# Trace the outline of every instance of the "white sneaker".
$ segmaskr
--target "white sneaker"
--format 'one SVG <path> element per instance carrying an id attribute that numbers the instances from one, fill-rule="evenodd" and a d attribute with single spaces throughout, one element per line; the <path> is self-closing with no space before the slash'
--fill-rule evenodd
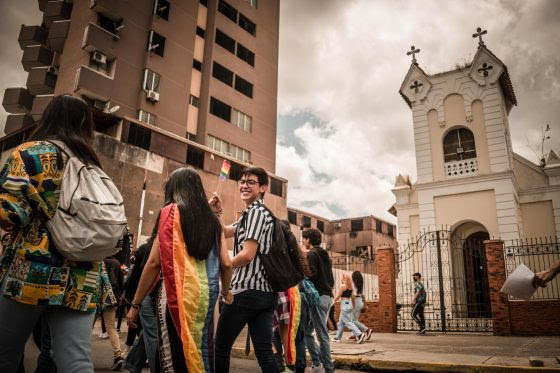
<path id="1" fill-rule="evenodd" d="M 311 373 L 323 373 L 324 371 L 323 367 L 321 366 L 323 365 L 319 365 L 317 366 L 312 366 L 310 370 Z"/>
<path id="2" fill-rule="evenodd" d="M 108 334 L 106 332 L 99 335 L 100 340 L 101 339 L 106 339 L 108 338 Z"/>
<path id="3" fill-rule="evenodd" d="M 340 343 L 341 341 L 341 339 L 338 339 L 334 337 L 332 338 L 331 339 L 332 342 Z"/>

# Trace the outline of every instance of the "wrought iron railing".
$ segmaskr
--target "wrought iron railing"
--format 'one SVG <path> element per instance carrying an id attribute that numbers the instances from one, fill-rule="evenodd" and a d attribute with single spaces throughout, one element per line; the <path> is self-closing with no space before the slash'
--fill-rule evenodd
<path id="1" fill-rule="evenodd" d="M 506 268 L 506 272 L 508 276 L 521 264 L 524 264 L 535 273 L 546 270 L 551 267 L 554 263 L 560 260 L 560 244 L 557 238 L 553 237 L 540 237 L 538 238 L 529 238 L 521 240 L 510 241 L 505 243 L 504 253 Z M 538 288 L 530 300 L 553 300 L 560 299 L 560 276 L 549 282 L 545 288 Z M 511 301 L 517 298 L 510 297 Z"/>
<path id="2" fill-rule="evenodd" d="M 445 173 L 448 178 L 453 178 L 471 176 L 478 175 L 478 162 L 476 158 L 464 159 L 466 160 L 446 162 L 444 165 Z"/>

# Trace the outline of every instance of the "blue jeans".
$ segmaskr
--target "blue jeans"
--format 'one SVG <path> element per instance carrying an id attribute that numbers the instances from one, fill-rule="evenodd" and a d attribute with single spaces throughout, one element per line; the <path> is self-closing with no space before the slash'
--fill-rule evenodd
<path id="1" fill-rule="evenodd" d="M 126 369 L 134 373 L 138 373 L 142 371 L 146 358 L 148 361 L 151 373 L 156 372 L 156 364 L 160 364 L 156 359 L 158 346 L 157 331 L 157 323 L 154 305 L 151 296 L 147 295 L 142 302 L 139 312 L 139 317 L 142 328 L 142 330 L 139 336 L 135 341 L 132 348 L 127 356 L 125 361 Z"/>
<path id="2" fill-rule="evenodd" d="M 354 302 L 353 317 L 354 323 L 358 328 L 361 332 L 366 332 L 369 328 L 359 321 L 359 318 L 364 305 L 362 297 L 360 296 L 361 297 L 356 297 Z"/>
<path id="3" fill-rule="evenodd" d="M 319 304 L 315 306 L 309 306 L 309 317 L 311 321 L 308 325 L 305 334 L 305 343 L 308 349 L 312 359 L 313 365 L 317 366 L 322 362 L 323 367 L 327 373 L 334 371 L 334 366 L 331 358 L 329 337 L 326 325 L 329 311 L 333 304 L 333 298 L 327 295 L 321 295 Z M 315 329 L 320 346 L 320 352 L 312 333 Z"/>
<path id="4" fill-rule="evenodd" d="M 268 373 L 279 373 L 279 369 L 274 357 L 272 349 L 272 317 L 278 301 L 277 293 L 265 292 L 254 290 L 247 290 L 235 295 L 232 305 L 223 304 L 217 327 L 215 343 L 215 371 L 222 373 L 229 372 L 231 350 L 236 339 L 244 327 L 248 325 L 252 342 L 259 365 L 262 371 Z"/>
<path id="5" fill-rule="evenodd" d="M 345 327 L 351 330 L 356 337 L 362 334 L 362 333 L 355 324 L 354 321 L 352 302 L 351 300 L 344 300 L 344 299 L 340 301 L 340 309 L 341 307 L 338 325 L 338 331 L 337 329 L 336 339 L 341 339 Z"/>
<path id="6" fill-rule="evenodd" d="M 39 306 L 20 303 L 0 295 L 0 372 L 7 373 L 16 372 L 24 350 L 25 345 L 31 334 L 36 323 L 43 313 L 47 316 L 50 329 L 52 347 L 55 361 L 58 372 L 76 372 L 93 373 L 93 366 L 90 355 L 91 351 L 91 330 L 94 318 L 94 312 L 85 312 L 73 310 L 59 306 Z"/>

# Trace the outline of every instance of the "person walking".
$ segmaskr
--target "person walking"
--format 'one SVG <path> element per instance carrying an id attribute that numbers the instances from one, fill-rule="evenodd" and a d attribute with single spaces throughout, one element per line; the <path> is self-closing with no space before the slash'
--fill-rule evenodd
<path id="1" fill-rule="evenodd" d="M 361 331 L 354 322 L 352 299 L 353 288 L 352 285 L 352 279 L 350 275 L 344 272 L 341 282 L 341 285 L 334 300 L 335 302 L 340 298 L 340 314 L 338 324 L 338 328 L 336 336 L 331 340 L 334 342 L 340 342 L 345 328 L 347 328 L 351 330 L 355 338 L 355 342 L 359 344 L 363 342 L 364 338 L 366 337 L 366 333 Z"/>
<path id="2" fill-rule="evenodd" d="M 114 361 L 111 370 L 120 370 L 120 369 L 124 363 L 123 353 L 121 349 L 120 340 L 118 333 L 116 330 L 116 313 L 118 302 L 123 294 L 124 286 L 124 277 L 120 267 L 119 261 L 112 256 L 103 260 L 109 281 L 115 300 L 115 304 L 106 306 L 102 310 L 103 320 L 112 348 Z"/>
<path id="3" fill-rule="evenodd" d="M 11 232 L 14 239 L 6 246 L 0 262 L 0 372 L 11 373 L 16 371 L 26 343 L 38 319 L 46 313 L 50 329 L 55 363 L 59 372 L 93 372 L 91 357 L 91 330 L 96 308 L 101 270 L 101 261 L 85 262 L 73 262 L 64 258 L 56 249 L 50 239 L 46 223 L 57 211 L 60 188 L 65 167 L 68 159 L 58 146 L 47 140 L 58 140 L 85 164 L 102 166 L 92 146 L 94 138 L 94 124 L 89 106 L 82 100 L 69 95 L 61 95 L 53 98 L 45 110 L 37 128 L 31 136 L 31 140 L 19 146 L 13 151 L 0 172 L 0 228 Z"/>
<path id="4" fill-rule="evenodd" d="M 269 284 L 260 256 L 269 253 L 273 241 L 274 219 L 264 204 L 263 199 L 269 183 L 268 175 L 264 169 L 253 167 L 242 170 L 238 185 L 240 196 L 246 207 L 240 219 L 232 225 L 223 227 L 226 237 L 234 237 L 234 243 L 232 264 L 234 268 L 234 274 L 231 286 L 234 297 L 233 303 L 224 305 L 219 318 L 216 339 L 216 368 L 218 372 L 223 373 L 229 372 L 231 351 L 234 342 L 244 327 L 248 324 L 248 329 L 259 365 L 262 371 L 268 373 L 278 373 L 279 369 L 274 357 L 272 347 L 272 324 L 273 314 L 277 304 L 277 295 Z M 222 212 L 222 202 L 219 194 L 215 193 L 208 203 L 219 216 Z"/>
<path id="5" fill-rule="evenodd" d="M 421 281 L 421 274 L 417 272 L 413 274 L 413 279 L 415 283 L 415 293 L 414 297 L 413 302 L 412 318 L 416 321 L 419 327 L 419 330 L 417 334 L 424 335 L 426 330 L 425 326 L 424 309 L 426 301 L 426 292 L 424 286 Z"/>
<path id="6" fill-rule="evenodd" d="M 364 281 L 362 273 L 359 271 L 354 271 L 351 276 L 354 291 L 353 298 L 353 303 L 354 305 L 352 314 L 354 323 L 358 328 L 361 332 L 366 334 L 365 339 L 370 340 L 372 333 L 372 329 L 363 324 L 359 320 L 362 310 L 368 310 L 365 307 L 365 298 L 363 292 L 363 287 Z M 346 339 L 350 341 L 355 341 L 356 337 L 352 335 Z"/>
<path id="7" fill-rule="evenodd" d="M 229 287 L 232 270 L 227 247 L 220 223 L 209 207 L 200 176 L 193 168 L 187 167 L 178 169 L 171 173 L 165 185 L 165 205 L 161 212 L 157 239 L 155 239 L 127 316 L 127 324 L 135 326 L 137 321 L 140 305 L 156 281 L 160 272 L 163 280 L 157 296 L 157 323 L 158 327 L 160 368 L 164 372 L 222 372 L 214 364 L 214 341 L 213 328 L 214 309 L 220 292 L 219 279 L 222 284 L 222 295 L 226 302 L 230 302 L 232 297 Z"/>

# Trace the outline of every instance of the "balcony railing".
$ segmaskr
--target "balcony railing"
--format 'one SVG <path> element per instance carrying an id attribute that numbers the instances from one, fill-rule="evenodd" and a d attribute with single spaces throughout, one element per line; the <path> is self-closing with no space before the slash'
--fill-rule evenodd
<path id="1" fill-rule="evenodd" d="M 83 49 L 91 53 L 92 52 L 98 51 L 104 54 L 110 59 L 115 58 L 115 53 L 116 43 L 120 37 L 108 31 L 93 23 L 90 23 L 85 29 L 83 45 Z"/>
<path id="2" fill-rule="evenodd" d="M 48 1 L 45 7 L 43 18 L 44 24 L 48 29 L 54 21 L 69 20 L 71 16 L 72 10 L 72 3 L 61 0 L 57 1 Z"/>
<path id="3" fill-rule="evenodd" d="M 445 173 L 447 178 L 454 178 L 471 176 L 478 175 L 478 162 L 476 158 L 472 158 L 464 160 L 447 162 L 444 165 Z"/>
<path id="4" fill-rule="evenodd" d="M 33 101 L 33 97 L 26 88 L 7 88 L 5 91 L 2 103 L 3 106 L 6 111 L 13 114 L 23 114 L 30 112 Z"/>
<path id="5" fill-rule="evenodd" d="M 123 17 L 120 10 L 119 6 L 121 2 L 112 0 L 91 0 L 90 8 L 94 11 L 101 14 L 106 17 L 116 22 L 122 20 Z"/>
<path id="6" fill-rule="evenodd" d="M 106 75 L 105 75 L 86 66 L 82 65 L 77 71 L 74 91 L 79 94 L 84 95 L 95 100 L 108 101 L 111 96 L 113 85 L 113 79 Z"/>
<path id="7" fill-rule="evenodd" d="M 54 93 L 54 89 L 56 84 L 57 76 L 55 72 L 50 68 L 45 67 L 43 68 L 34 68 L 30 70 L 26 84 L 29 91 L 33 96 L 42 95 L 49 95 Z"/>
<path id="8" fill-rule="evenodd" d="M 40 26 L 28 26 L 22 25 L 20 31 L 18 38 L 18 41 L 21 48 L 23 51 L 27 46 L 36 45 L 42 45 L 46 44 L 48 32 L 47 29 Z"/>
<path id="9" fill-rule="evenodd" d="M 70 20 L 63 20 L 61 21 L 53 21 L 49 29 L 48 38 L 49 44 L 52 50 L 59 53 L 62 53 L 68 32 L 70 24 Z"/>
<path id="10" fill-rule="evenodd" d="M 26 114 L 13 114 L 7 116 L 4 131 L 6 135 L 16 131 L 21 128 L 26 127 L 34 123 L 33 119 L 30 115 Z"/>
<path id="11" fill-rule="evenodd" d="M 53 52 L 49 49 L 43 46 L 39 45 L 32 46 L 27 46 L 24 50 L 22 58 L 22 64 L 25 71 L 29 72 L 32 68 L 41 67 L 45 67 L 51 65 L 53 61 Z"/>

